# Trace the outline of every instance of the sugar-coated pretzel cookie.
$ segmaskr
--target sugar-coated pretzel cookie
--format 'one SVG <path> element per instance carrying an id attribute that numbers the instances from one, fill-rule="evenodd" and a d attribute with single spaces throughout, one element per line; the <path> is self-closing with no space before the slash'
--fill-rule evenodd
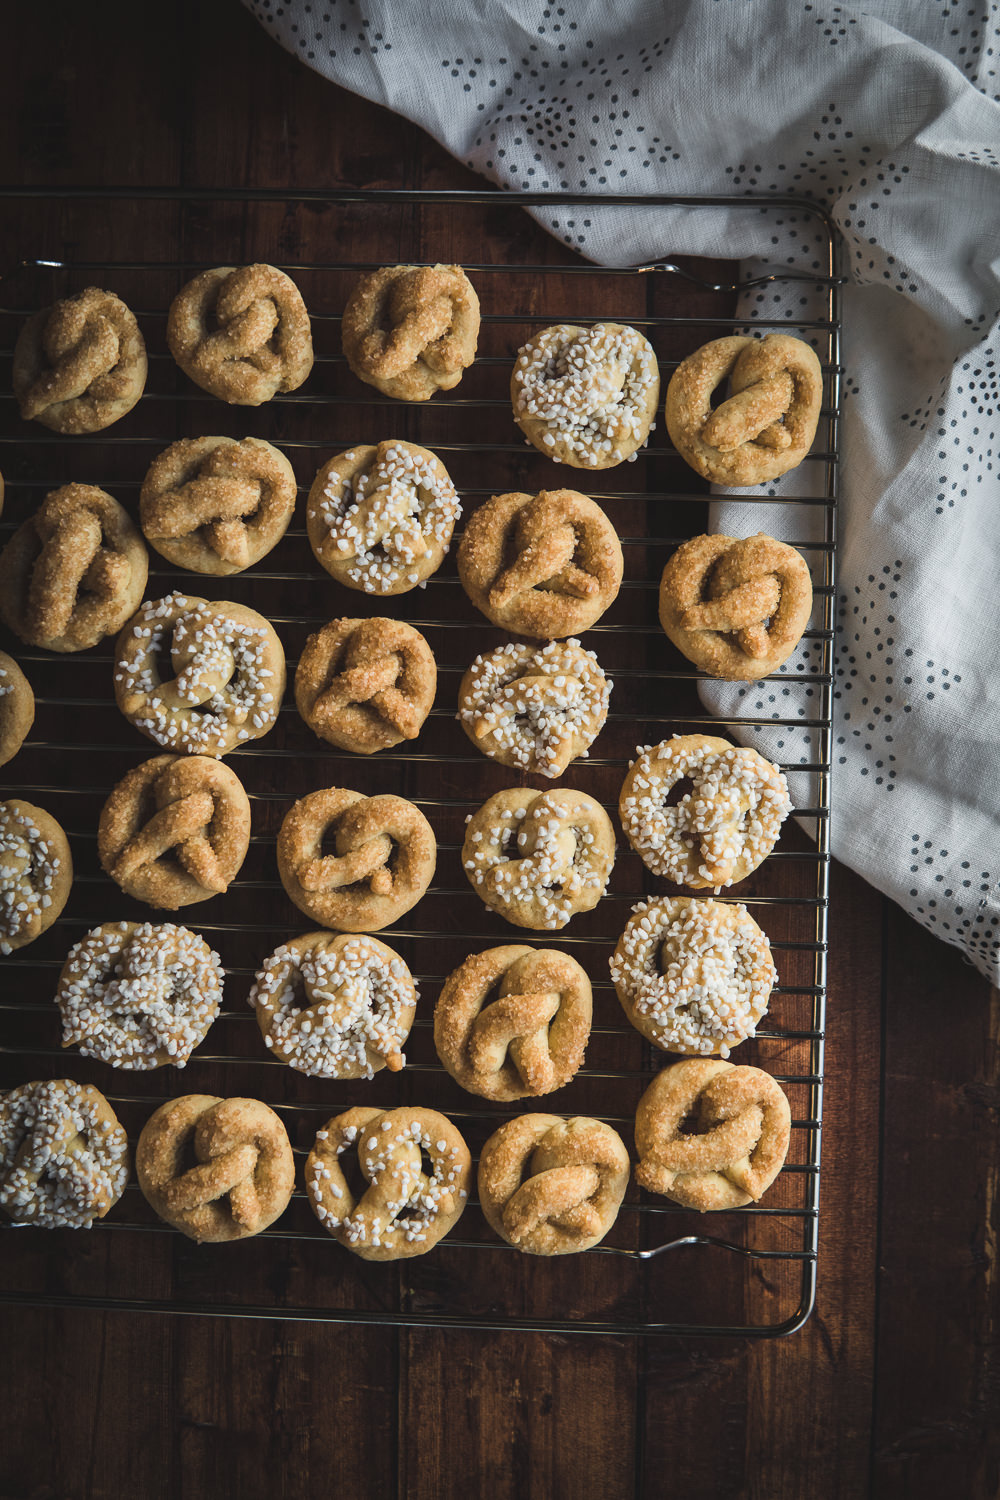
<path id="1" fill-rule="evenodd" d="M 14 659 L 0 650 L 0 766 L 5 765 L 17 754 L 34 721 L 35 704 L 34 695 L 29 682 Z"/>
<path id="2" fill-rule="evenodd" d="M 434 1042 L 442 1064 L 464 1089 L 491 1100 L 506 1101 L 547 1094 L 568 1083 L 582 1065 L 592 1020 L 592 989 L 586 972 L 570 955 L 557 951 L 510 944 L 469 956 L 445 981 L 434 1014 Z"/>
<path id="3" fill-rule="evenodd" d="M 390 793 L 368 797 L 345 788 L 320 789 L 298 800 L 285 816 L 278 835 L 277 856 L 280 877 L 290 899 L 307 915 L 325 927 L 348 932 L 375 932 L 395 921 L 418 903 L 433 878 L 436 862 L 436 840 L 428 820 L 410 801 Z M 332 841 L 337 854 L 322 854 L 324 839 Z"/>
<path id="4" fill-rule="evenodd" d="M 90 1228 L 95 1220 L 104 1217 L 123 1194 L 129 1173 L 128 1137 L 104 1095 L 94 1087 L 69 1080 L 31 1081 L 0 1095 L 0 1209 L 12 1222 L 42 1228 Z"/>
<path id="5" fill-rule="evenodd" d="M 203 271 L 179 291 L 169 309 L 166 333 L 168 346 L 175 361 L 195 384 L 230 404 L 258 406 L 279 394 L 300 388 L 313 368 L 313 351 L 310 320 L 298 288 L 288 276 L 270 264 L 257 264 L 241 267 L 221 267 Z"/>
<path id="6" fill-rule="evenodd" d="M 370 1078 L 383 1067 L 398 1072 L 406 1062 L 402 1050 L 414 1019 L 418 996 L 409 968 L 390 947 L 370 935 L 334 934 L 321 930 L 286 941 L 263 961 L 247 1000 L 255 1010 L 264 1042 L 274 1057 L 305 1075 L 343 1079 Z"/>
<path id="7" fill-rule="evenodd" d="M 183 1067 L 206 1035 L 222 1004 L 224 976 L 219 957 L 198 934 L 180 925 L 110 921 L 95 928 L 70 950 L 59 977 L 56 996 L 63 1023 L 63 1047 L 77 1046 L 82 1054 L 126 1070 L 143 1071 L 167 1065 Z"/>
<path id="8" fill-rule="evenodd" d="M 660 385 L 656 356 L 650 344 L 635 328 L 605 321 L 585 328 L 570 324 L 550 325 L 519 349 L 511 379 L 511 396 L 515 421 L 533 446 L 556 461 L 578 468 L 607 469 L 629 459 L 647 441 L 657 409 Z"/>
<path id="9" fill-rule="evenodd" d="M 294 1187 L 294 1160 L 286 1128 L 276 1113 L 259 1100 L 192 1094 L 169 1101 L 156 1110 L 141 1131 L 136 1150 L 136 1173 L 142 1193 L 158 1215 L 198 1243 L 231 1241 L 253 1236 L 268 1228 L 285 1210 Z"/>
<path id="10" fill-rule="evenodd" d="M 461 858 L 471 884 L 483 901 L 513 924 L 537 930 L 561 929 L 577 913 L 592 910 L 604 893 L 614 860 L 615 840 L 611 822 L 600 803 L 585 793 L 560 787 L 541 792 L 529 788 L 515 788 L 496 793 L 468 820 Z"/>
<path id="11" fill-rule="evenodd" d="M 435 658 L 424 636 L 409 623 L 377 617 L 368 619 L 344 618 L 333 620 L 309 637 L 298 662 L 294 683 L 297 711 L 318 736 L 343 749 L 366 755 L 416 738 L 433 704 L 437 679 Z"/>
<path id="12" fill-rule="evenodd" d="M 780 1172 L 789 1147 L 791 1115 L 787 1097 L 771 1075 L 756 1067 L 735 1065 L 715 1059 L 696 1058 L 676 1063 L 660 1072 L 643 1095 L 637 1110 L 635 1136 L 639 1159 L 635 1175 L 639 1186 L 700 1212 L 736 1209 L 758 1201 Z"/>
<path id="13" fill-rule="evenodd" d="M 812 605 L 812 584 L 808 567 L 798 550 L 760 532 L 744 540 L 717 534 L 698 536 L 685 543 L 669 558 L 660 581 L 659 618 L 665 633 L 685 656 L 708 674 L 725 680 L 752 681 L 774 672 L 791 655 L 807 626 Z"/>
<path id="14" fill-rule="evenodd" d="M 636 905 L 610 961 L 611 976 L 627 1019 L 650 1041 L 661 1049 L 688 1055 L 729 1055 L 730 1050 L 754 1034 L 777 978 L 768 939 L 741 904 L 679 897 L 651 899 Z"/>
<path id="15" fill-rule="evenodd" d="M 815 435 L 822 399 L 823 378 L 819 360 L 809 344 L 785 334 L 770 334 L 760 338 L 731 336 L 710 342 L 680 363 L 668 384 L 665 406 L 666 425 L 674 446 L 689 465 L 706 478 L 725 487 L 746 487 L 769 481 L 797 466 L 805 458 Z M 729 399 L 712 409 L 712 395 L 728 375 L 731 392 Z"/>
<path id="16" fill-rule="evenodd" d="M 386 1261 L 413 1257 L 428 1252 L 449 1232 L 466 1208 L 472 1173 L 470 1152 L 461 1134 L 445 1116 L 430 1109 L 407 1107 L 384 1111 L 374 1108 L 354 1108 L 330 1120 L 318 1133 L 305 1165 L 305 1184 L 308 1198 L 321 1224 L 340 1244 L 366 1260 Z M 357 1198 L 339 1164 L 342 1153 L 356 1148 L 359 1166 L 368 1185 Z"/>
<path id="17" fill-rule="evenodd" d="M 318 471 L 307 498 L 307 534 L 318 563 L 343 586 L 379 596 L 406 593 L 431 576 L 441 566 L 462 506 L 445 466 L 430 450 L 397 438 L 351 449 L 332 458 Z"/>
<path id="18" fill-rule="evenodd" d="M 177 593 L 146 602 L 120 632 L 115 649 L 114 690 L 119 709 L 143 735 L 165 748 L 191 754 L 221 757 L 238 745 L 265 734 L 276 722 L 285 686 L 285 662 L 282 644 L 270 623 L 256 611 L 233 601 L 211 601 Z M 166 679 L 160 673 L 168 654 L 174 676 Z"/>
<path id="19" fill-rule="evenodd" d="M 134 767 L 113 789 L 101 812 L 98 830 L 98 853 L 103 869 L 127 894 L 154 907 L 170 910 L 209 899 L 226 891 L 243 863 L 249 844 L 251 818 L 249 798 L 232 768 L 213 757 L 165 754 Z"/>
<path id="20" fill-rule="evenodd" d="M 470 600 L 489 620 L 507 630 L 532 637 L 565 637 L 586 630 L 600 618 L 617 596 L 623 576 L 623 558 L 618 536 L 607 516 L 593 500 L 574 490 L 541 491 L 536 497 L 519 491 L 493 497 L 470 515 L 457 552 L 458 575 Z"/>
<path id="21" fill-rule="evenodd" d="M 58 652 L 73 652 L 86 649 L 118 630 L 139 605 L 147 581 L 148 559 L 142 536 L 122 506 L 104 491 L 94 486 L 71 483 L 48 493 L 38 510 L 16 530 L 0 554 L 0 619 L 25 643 Z"/>
<path id="22" fill-rule="evenodd" d="M 587 1117 L 562 1118 L 545 1114 L 529 1114 L 507 1121 L 486 1141 L 479 1160 L 478 1189 L 483 1214 L 498 1236 L 524 1253 L 546 1256 L 581 1252 L 600 1242 L 613 1226 L 628 1185 L 630 1166 L 628 1153 L 618 1134 L 606 1123 Z"/>
<path id="23" fill-rule="evenodd" d="M 62 433 L 79 435 L 104 429 L 132 410 L 142 395 L 147 374 L 146 346 L 133 313 L 114 293 L 91 287 L 77 295 L 60 301 L 31 317 L 21 330 L 13 354 L 12 381 L 22 417 Z"/>
<path id="24" fill-rule="evenodd" d="M 632 847 L 652 872 L 691 889 L 719 889 L 741 881 L 762 863 L 773 848 L 791 806 L 786 779 L 779 768 L 752 749 L 734 745 L 718 737 L 694 734 L 676 736 L 641 751 L 631 764 L 620 793 L 619 808 L 622 827 Z"/>
<path id="25" fill-rule="evenodd" d="M 296 477 L 288 459 L 268 442 L 252 437 L 236 440 L 222 436 L 180 439 L 155 458 L 145 476 L 140 495 L 140 523 L 147 541 L 174 566 L 218 577 L 241 572 L 262 559 L 283 537 L 293 515 L 297 495 Z"/>
<path id="26" fill-rule="evenodd" d="M 342 317 L 343 350 L 353 374 L 390 397 L 413 402 L 429 400 L 437 391 L 453 389 L 475 357 L 480 321 L 478 296 L 461 266 L 440 264 L 432 266 L 400 265 L 385 267 L 363 275 L 352 290 Z"/>
<path id="27" fill-rule="evenodd" d="M 73 880 L 73 867 L 68 842 L 61 826 L 47 811 L 24 800 L 13 798 L 0 803 L 0 954 L 7 955 L 35 940 L 55 922 L 66 904 Z"/>
<path id="28" fill-rule="evenodd" d="M 536 646 L 514 641 L 476 658 L 463 677 L 459 689 L 459 721 L 474 745 L 490 758 L 502 764 L 554 778 L 560 777 L 574 759 L 587 757 L 589 748 L 606 721 L 611 687 L 593 652 L 584 650 L 577 639 Z"/>

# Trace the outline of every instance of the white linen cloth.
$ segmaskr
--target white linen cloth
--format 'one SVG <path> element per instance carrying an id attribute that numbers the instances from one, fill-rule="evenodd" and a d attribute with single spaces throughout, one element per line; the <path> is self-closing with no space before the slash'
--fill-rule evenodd
<path id="1" fill-rule="evenodd" d="M 985 0 L 869 0 L 865 3 L 697 0 L 577 0 L 544 4 L 523 0 L 424 0 L 244 0 L 285 48 L 330 79 L 417 122 L 465 163 L 506 187 L 530 190 L 686 194 L 795 193 L 825 205 L 847 240 L 852 284 L 846 290 L 832 840 L 833 853 L 996 980 L 1000 971 L 1000 578 L 1000 510 L 997 359 L 1000 298 L 1000 7 Z M 626 209 L 591 214 L 571 208 L 548 213 L 551 231 L 593 261 L 622 265 L 682 253 L 745 257 L 756 267 L 809 264 L 808 224 L 744 212 Z M 710 701 L 767 717 L 809 717 L 804 684 L 709 688 Z M 810 316 L 800 283 L 782 283 L 743 300 L 745 317 Z M 786 763 L 808 757 L 810 747 L 797 731 L 763 730 L 751 742 Z M 741 534 L 762 527 L 790 537 L 787 507 L 755 507 Z"/>

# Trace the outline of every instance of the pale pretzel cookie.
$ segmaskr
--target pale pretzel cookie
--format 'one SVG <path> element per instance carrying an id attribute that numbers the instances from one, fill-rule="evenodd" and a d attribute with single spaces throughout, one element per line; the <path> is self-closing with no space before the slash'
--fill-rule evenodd
<path id="1" fill-rule="evenodd" d="M 285 687 L 285 660 L 282 645 L 270 622 L 251 608 L 229 601 L 212 601 L 176 593 L 145 603 L 121 631 L 115 647 L 114 690 L 119 709 L 140 733 L 165 748 L 192 754 L 220 757 L 241 744 L 266 734 L 276 721 Z M 173 677 L 161 675 L 168 657 Z"/>
<path id="2" fill-rule="evenodd" d="M 91 1228 L 95 1219 L 104 1217 L 123 1194 L 129 1173 L 128 1138 L 106 1098 L 96 1088 L 69 1080 L 28 1082 L 0 1096 L 0 1209 L 13 1223 L 45 1228 Z"/>
<path id="3" fill-rule="evenodd" d="M 263 962 L 247 1000 L 255 1010 L 262 1037 L 272 1056 L 298 1071 L 313 1076 L 342 1079 L 371 1078 L 384 1067 L 396 1073 L 406 1064 L 403 1048 L 414 1019 L 418 996 L 409 968 L 391 948 L 372 936 L 312 932 L 283 943 Z"/>
<path id="4" fill-rule="evenodd" d="M 588 629 L 601 617 L 618 595 L 623 575 L 623 557 L 617 533 L 599 505 L 576 490 L 541 491 L 536 497 L 519 491 L 493 497 L 471 514 L 458 547 L 457 562 L 462 585 L 473 604 L 493 623 L 512 632 L 533 637 L 566 637 Z"/>
<path id="5" fill-rule="evenodd" d="M 434 1042 L 442 1064 L 464 1089 L 490 1100 L 507 1101 L 550 1093 L 568 1083 L 582 1065 L 592 1020 L 592 989 L 586 972 L 570 955 L 553 950 L 509 945 L 474 954 L 449 975 L 440 994 L 434 1014 Z"/>
<path id="6" fill-rule="evenodd" d="M 13 386 L 22 417 L 62 433 L 77 435 L 102 430 L 128 413 L 141 398 L 147 375 L 146 347 L 134 315 L 114 293 L 90 287 L 78 295 L 60 301 L 31 317 L 22 329 L 15 347 L 12 366 Z"/>
<path id="7" fill-rule="evenodd" d="M 348 932 L 377 931 L 397 920 L 419 902 L 433 878 L 436 862 L 436 840 L 428 820 L 410 801 L 390 793 L 368 797 L 348 789 L 332 788 L 316 791 L 298 800 L 284 817 L 277 839 L 277 858 L 280 877 L 289 898 L 308 916 L 325 927 Z M 324 839 L 331 842 L 337 853 L 323 854 Z"/>
<path id="8" fill-rule="evenodd" d="M 819 360 L 809 344 L 788 335 L 770 334 L 763 337 L 727 337 L 709 343 L 684 360 L 675 371 L 666 390 L 665 420 L 673 445 L 688 464 L 707 479 L 727 487 L 746 487 L 769 481 L 797 466 L 806 457 L 815 435 L 822 401 L 823 378 Z M 728 375 L 730 383 L 730 398 L 713 409 L 712 396 Z"/>
<path id="9" fill-rule="evenodd" d="M 584 650 L 577 639 L 551 641 L 541 647 L 513 641 L 477 658 L 463 676 L 459 691 L 459 722 L 477 749 L 498 763 L 553 778 L 560 777 L 574 759 L 587 757 L 590 747 L 606 720 L 612 683 L 606 678 L 593 652 Z"/>
<path id="10" fill-rule="evenodd" d="M 0 619 L 25 643 L 58 652 L 74 652 L 89 648 L 119 629 L 138 606 L 147 582 L 148 558 L 142 536 L 122 506 L 104 491 L 94 486 L 71 483 L 49 493 L 35 514 L 18 527 L 0 554 Z"/>
<path id="11" fill-rule="evenodd" d="M 632 458 L 647 440 L 654 423 L 660 387 L 657 359 L 649 342 L 633 327 L 607 322 L 584 328 L 566 323 L 545 328 L 518 351 L 510 386 L 515 421 L 533 447 L 554 460 L 577 468 L 606 469 Z"/>
<path id="12" fill-rule="evenodd" d="M 412 402 L 426 401 L 439 390 L 452 390 L 475 358 L 480 321 L 479 298 L 461 266 L 439 264 L 432 266 L 395 265 L 363 275 L 352 291 L 342 316 L 342 342 L 348 364 L 357 377 L 390 397 Z"/>
<path id="13" fill-rule="evenodd" d="M 630 767 L 620 793 L 619 814 L 627 840 L 652 872 L 691 889 L 721 889 L 742 880 L 762 863 L 773 848 L 791 806 L 787 783 L 780 769 L 751 748 L 737 747 L 717 736 L 679 735 L 641 751 Z"/>
<path id="14" fill-rule="evenodd" d="M 386 1261 L 414 1257 L 428 1252 L 452 1229 L 466 1207 L 472 1173 L 470 1152 L 461 1134 L 445 1116 L 429 1109 L 406 1107 L 385 1111 L 374 1108 L 354 1108 L 329 1120 L 318 1133 L 305 1165 L 305 1184 L 309 1201 L 321 1224 L 342 1245 L 365 1260 Z M 357 1198 L 339 1162 L 343 1152 L 354 1149 L 367 1186 Z"/>
<path id="15" fill-rule="evenodd" d="M 545 1256 L 578 1253 L 599 1243 L 613 1226 L 628 1186 L 630 1167 L 628 1152 L 617 1133 L 605 1123 L 588 1117 L 561 1118 L 545 1114 L 528 1114 L 506 1122 L 488 1139 L 479 1158 L 478 1185 L 480 1204 L 487 1221 L 500 1238 L 524 1253 Z"/>
<path id="16" fill-rule="evenodd" d="M 198 1243 L 231 1241 L 251 1237 L 268 1228 L 286 1209 L 294 1187 L 294 1160 L 287 1132 L 278 1115 L 261 1101 L 238 1097 L 230 1098 L 193 1094 L 169 1101 L 156 1110 L 141 1132 L 136 1150 L 136 1173 L 142 1193 L 159 1216 Z"/>
<path id="17" fill-rule="evenodd" d="M 222 1002 L 224 976 L 219 957 L 197 933 L 179 925 L 115 921 L 94 928 L 70 950 L 59 977 L 56 996 L 63 1022 L 63 1047 L 77 1046 L 82 1054 L 126 1070 L 143 1071 L 167 1065 L 184 1066 L 215 1020 Z"/>
<path id="18" fill-rule="evenodd" d="M 461 507 L 455 488 L 443 464 L 430 450 L 397 438 L 374 445 L 359 446 L 333 457 L 318 472 L 308 495 L 306 515 L 308 539 L 319 564 L 345 587 L 382 596 L 402 594 L 424 582 L 442 565 Z"/>
<path id="19" fill-rule="evenodd" d="M 529 788 L 515 788 L 496 793 L 468 821 L 462 853 L 463 866 L 471 884 L 486 904 L 512 924 L 537 930 L 562 929 L 576 913 L 592 910 L 604 894 L 614 860 L 615 840 L 611 822 L 601 805 L 587 794 L 563 788 L 539 792 Z"/>
<path id="20" fill-rule="evenodd" d="M 436 690 L 437 674 L 433 653 L 422 634 L 407 623 L 377 616 L 369 619 L 349 618 L 335 619 L 309 637 L 298 662 L 295 678 L 295 699 L 298 712 L 316 735 L 339 748 L 367 755 L 417 737 L 432 707 Z"/>
<path id="21" fill-rule="evenodd" d="M 35 704 L 34 695 L 30 685 L 17 663 L 6 653 L 0 650 L 0 766 L 5 765 L 17 754 L 34 721 Z"/>
<path id="22" fill-rule="evenodd" d="M 777 977 L 768 939 L 741 904 L 679 897 L 651 899 L 636 905 L 610 961 L 610 974 L 627 1019 L 651 1042 L 663 1050 L 689 1055 L 728 1057 L 730 1050 L 754 1035 Z"/>
<path id="23" fill-rule="evenodd" d="M 73 881 L 73 868 L 68 842 L 61 826 L 46 810 L 14 797 L 0 803 L 0 954 L 7 955 L 35 940 L 55 922 L 65 906 Z"/>
<path id="24" fill-rule="evenodd" d="M 147 472 L 140 492 L 140 524 L 148 542 L 173 565 L 216 577 L 241 572 L 262 559 L 283 538 L 293 514 L 297 495 L 296 477 L 288 459 L 273 445 L 256 438 L 201 437 L 178 440 L 156 458 Z"/>
<path id="25" fill-rule="evenodd" d="M 789 1145 L 791 1117 L 787 1097 L 771 1075 L 756 1067 L 735 1065 L 714 1059 L 693 1059 L 674 1064 L 660 1072 L 641 1098 L 636 1115 L 635 1138 L 640 1159 L 635 1174 L 639 1186 L 700 1212 L 736 1209 L 760 1200 L 782 1169 Z"/>
<path id="26" fill-rule="evenodd" d="M 196 385 L 230 404 L 257 406 L 303 385 L 313 367 L 313 350 L 310 320 L 298 288 L 288 276 L 269 264 L 255 264 L 243 267 L 222 267 L 203 271 L 181 289 L 172 302 L 168 315 L 166 337 L 170 352 L 182 370 Z"/>
<path id="27" fill-rule="evenodd" d="M 753 681 L 776 671 L 795 649 L 809 621 L 812 604 L 812 585 L 808 566 L 797 550 L 762 533 L 741 540 L 720 534 L 698 536 L 685 543 L 669 558 L 660 581 L 659 618 L 666 635 L 690 661 L 712 676 L 729 681 Z"/>
<path id="28" fill-rule="evenodd" d="M 207 756 L 181 756 L 166 754 L 137 765 L 117 784 L 102 809 L 98 830 L 98 854 L 104 871 L 129 895 L 157 908 L 173 910 L 225 893 L 244 861 L 249 844 L 251 820 L 249 799 L 235 772 L 222 762 Z"/>

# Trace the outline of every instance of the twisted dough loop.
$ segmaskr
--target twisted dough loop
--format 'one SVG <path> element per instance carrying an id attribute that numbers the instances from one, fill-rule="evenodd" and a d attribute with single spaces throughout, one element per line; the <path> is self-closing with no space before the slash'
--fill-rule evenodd
<path id="1" fill-rule="evenodd" d="M 320 737 L 341 748 L 366 754 L 416 738 L 433 704 L 437 677 L 434 657 L 424 637 L 412 625 L 386 618 L 356 619 L 336 619 L 308 638 L 297 668 L 295 683 L 296 705 L 301 716 Z"/>
<path id="2" fill-rule="evenodd" d="M 30 319 L 19 336 L 13 358 L 13 383 L 23 419 L 34 419 L 53 430 L 73 434 L 102 430 L 131 410 L 142 394 L 148 370 L 145 344 L 133 314 L 115 294 L 96 288 L 88 288 L 77 296 L 63 300 Z"/>
<path id="3" fill-rule="evenodd" d="M 0 1096 L 0 1208 L 14 1222 L 44 1228 L 85 1228 L 106 1215 L 125 1189 L 129 1164 L 127 1136 L 105 1097 L 96 1088 L 69 1080 L 31 1081 Z"/>
<path id="4" fill-rule="evenodd" d="M 12 798 L 0 803 L 0 953 L 7 954 L 35 940 L 55 922 L 66 904 L 73 880 L 73 868 L 68 842 L 61 826 L 46 810 L 21 799 Z"/>
<path id="5" fill-rule="evenodd" d="M 432 267 L 402 266 L 385 267 L 362 277 L 353 290 L 343 314 L 342 333 L 345 355 L 354 375 L 388 395 L 407 401 L 426 401 L 438 390 L 452 390 L 475 357 L 480 318 L 478 297 L 463 270 L 457 266 L 436 265 Z"/>

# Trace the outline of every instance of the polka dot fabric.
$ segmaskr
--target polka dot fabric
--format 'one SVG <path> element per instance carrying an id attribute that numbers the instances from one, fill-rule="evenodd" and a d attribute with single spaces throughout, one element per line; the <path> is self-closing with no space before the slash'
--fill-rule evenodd
<path id="1" fill-rule="evenodd" d="M 545 191 L 808 196 L 828 209 L 846 240 L 852 283 L 845 290 L 845 346 L 832 842 L 835 853 L 995 979 L 1000 978 L 1000 766 L 996 727 L 1000 719 L 1000 497 L 998 486 L 1000 275 L 995 236 L 1000 212 L 1000 5 L 939 0 L 866 0 L 865 5 L 779 0 L 764 8 L 697 0 L 529 4 L 527 0 L 495 0 L 488 10 L 444 0 L 413 8 L 383 0 L 245 0 L 266 29 L 293 54 L 341 85 L 396 110 L 430 131 L 461 160 L 507 188 Z M 621 264 L 681 253 L 741 257 L 748 267 L 823 268 L 809 217 L 794 213 L 577 206 L 539 215 L 552 233 L 594 261 Z M 772 681 L 705 687 L 711 706 L 795 722 L 746 734 L 763 753 L 789 763 L 813 758 L 807 722 L 819 705 L 806 644 Z M 818 311 L 801 283 L 787 282 L 748 293 L 740 314 L 748 329 L 768 318 L 808 320 Z M 754 526 L 806 541 L 816 507 L 754 507 Z M 748 529 L 720 495 L 714 521 L 725 530 Z M 769 493 L 801 494 L 805 467 L 767 487 Z M 800 806 L 809 798 L 808 773 L 793 774 L 793 795 Z"/>

